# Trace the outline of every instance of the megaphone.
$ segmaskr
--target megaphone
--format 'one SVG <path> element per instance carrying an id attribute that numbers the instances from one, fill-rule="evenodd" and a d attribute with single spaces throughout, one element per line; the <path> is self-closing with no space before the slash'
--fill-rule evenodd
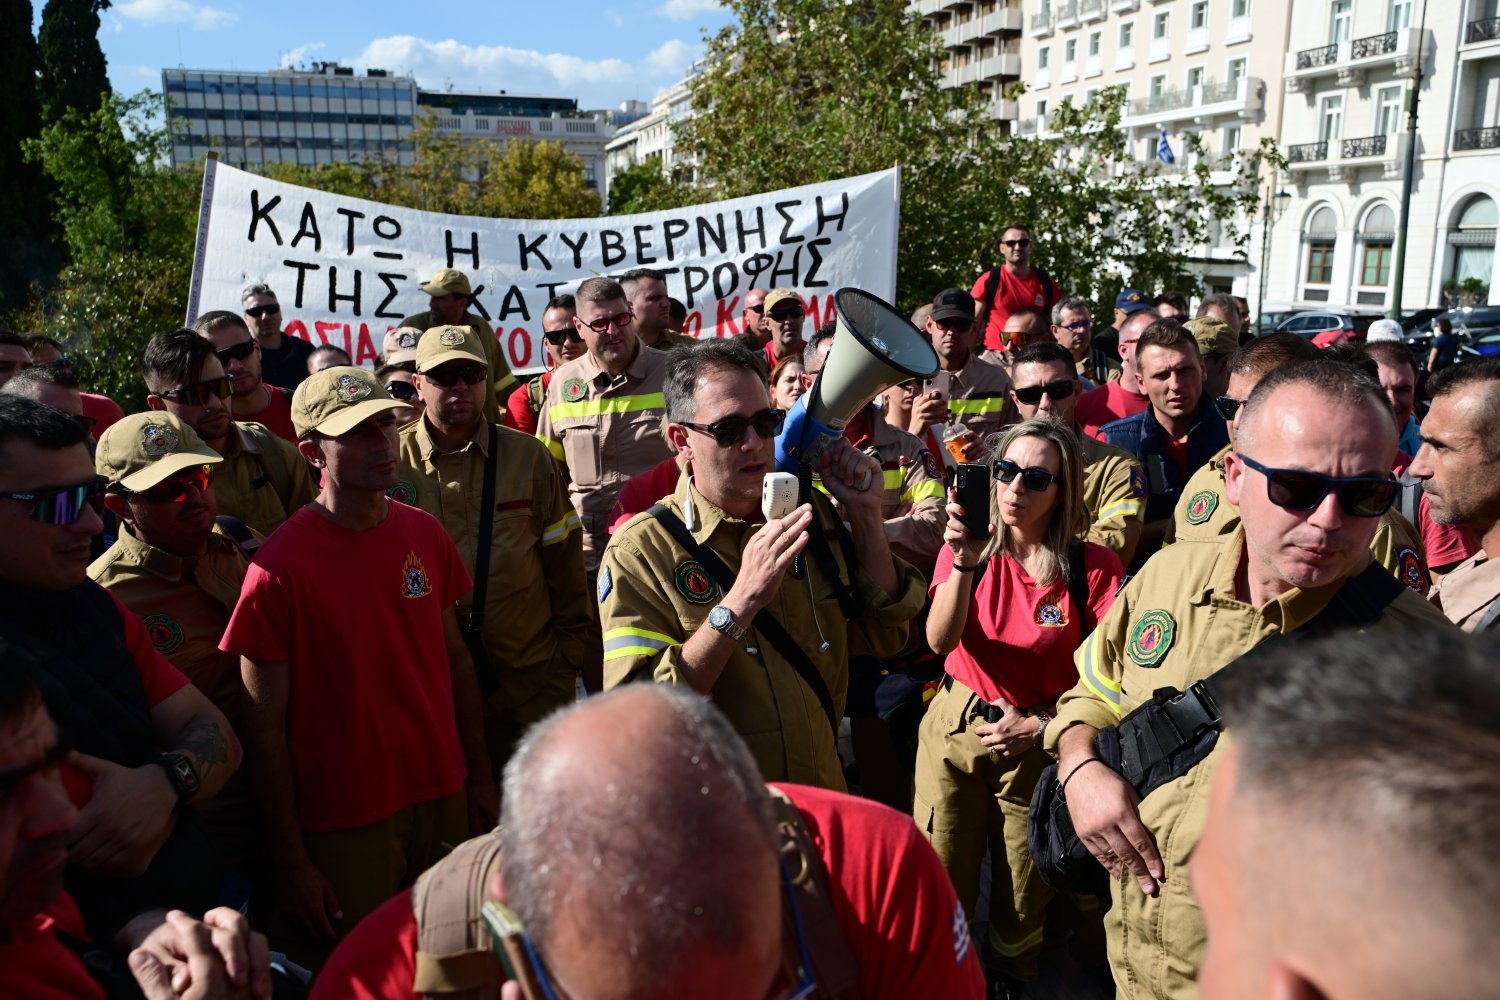
<path id="1" fill-rule="evenodd" d="M 817 462 L 824 449 L 841 435 L 848 422 L 877 394 L 910 378 L 929 378 L 937 372 L 940 362 L 927 336 L 890 305 L 873 295 L 855 288 L 840 288 L 833 296 L 837 322 L 833 345 L 815 384 L 789 409 L 776 444 L 776 469 L 794 473 Z"/>

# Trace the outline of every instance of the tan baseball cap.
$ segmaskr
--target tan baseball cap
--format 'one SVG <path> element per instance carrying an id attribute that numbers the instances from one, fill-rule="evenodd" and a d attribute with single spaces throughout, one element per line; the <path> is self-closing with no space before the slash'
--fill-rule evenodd
<path id="1" fill-rule="evenodd" d="M 421 285 L 421 290 L 431 296 L 437 296 L 454 293 L 466 296 L 472 296 L 472 289 L 467 274 L 455 269 L 443 269 L 436 272 L 431 280 Z"/>
<path id="2" fill-rule="evenodd" d="M 800 296 L 794 289 L 786 288 L 780 288 L 769 291 L 763 302 L 763 312 L 769 314 L 775 306 L 788 301 L 793 301 L 800 307 L 804 306 Z"/>
<path id="3" fill-rule="evenodd" d="M 352 366 L 335 366 L 311 375 L 298 386 L 294 393 L 291 406 L 291 418 L 298 437 L 303 438 L 315 430 L 327 436 L 337 437 L 347 433 L 363 421 L 384 411 L 403 408 L 406 404 L 395 400 L 376 381 L 372 372 Z"/>
<path id="4" fill-rule="evenodd" d="M 423 331 L 414 327 L 400 327 L 389 331 L 384 336 L 382 346 L 382 357 L 385 364 L 392 365 L 414 361 L 416 357 L 416 347 Z"/>
<path id="5" fill-rule="evenodd" d="M 223 457 L 205 444 L 195 431 L 175 415 L 162 411 L 149 411 L 129 415 L 112 424 L 99 438 L 95 455 L 96 472 L 111 484 L 135 492 L 147 490 L 179 472 L 223 461 Z"/>
<path id="6" fill-rule="evenodd" d="M 1193 335 L 1203 356 L 1226 356 L 1234 354 L 1238 350 L 1239 344 L 1238 339 L 1226 323 L 1218 319 L 1210 317 L 1199 317 L 1183 324 Z"/>
<path id="7" fill-rule="evenodd" d="M 470 326 L 442 326 L 428 329 L 422 334 L 415 353 L 417 372 L 429 371 L 445 363 L 455 360 L 481 364 L 488 367 L 488 361 L 478 333 Z"/>

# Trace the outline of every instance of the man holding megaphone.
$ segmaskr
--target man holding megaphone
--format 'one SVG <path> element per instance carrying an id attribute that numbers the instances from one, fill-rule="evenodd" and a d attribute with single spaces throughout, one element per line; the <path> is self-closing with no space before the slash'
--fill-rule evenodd
<path id="1" fill-rule="evenodd" d="M 925 595 L 921 575 L 890 553 L 882 520 L 880 488 L 858 489 L 881 474 L 877 464 L 839 437 L 819 446 L 813 469 L 842 508 L 847 527 L 824 496 L 765 516 L 761 503 L 784 414 L 771 408 L 764 374 L 755 356 L 733 340 L 710 340 L 675 349 L 668 359 L 665 390 L 670 442 L 691 465 L 673 495 L 618 530 L 605 551 L 598 578 L 606 688 L 639 679 L 686 684 L 715 700 L 747 742 L 766 779 L 845 788 L 834 740 L 848 689 L 848 662 L 853 655 L 891 656 L 900 651 Z"/>

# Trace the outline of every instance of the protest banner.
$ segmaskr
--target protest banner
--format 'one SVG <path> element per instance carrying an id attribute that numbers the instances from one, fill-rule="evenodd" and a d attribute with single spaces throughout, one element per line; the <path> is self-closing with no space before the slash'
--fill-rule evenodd
<path id="1" fill-rule="evenodd" d="M 900 179 L 896 170 L 668 211 L 590 219 L 544 220 L 487 219 L 418 211 L 282 183 L 210 159 L 206 165 L 187 323 L 212 308 L 238 311 L 244 286 L 263 281 L 277 291 L 286 334 L 345 348 L 357 365 L 373 365 L 383 334 L 402 318 L 429 309 L 429 299 L 418 287 L 442 267 L 466 272 L 477 295 L 473 309 L 493 325 L 513 372 L 542 370 L 541 319 L 547 301 L 590 277 L 648 267 L 665 271 L 669 292 L 688 308 L 684 332 L 697 337 L 737 335 L 744 296 L 751 288 L 794 287 L 808 305 L 809 331 L 833 317 L 833 291 L 853 285 L 889 301 L 894 296 Z"/>

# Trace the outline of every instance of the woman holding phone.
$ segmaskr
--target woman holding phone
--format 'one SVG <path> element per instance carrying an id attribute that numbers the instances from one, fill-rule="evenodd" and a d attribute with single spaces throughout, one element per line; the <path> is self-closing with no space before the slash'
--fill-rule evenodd
<path id="1" fill-rule="evenodd" d="M 981 866 L 987 851 L 993 856 L 985 960 L 988 974 L 1001 996 L 1019 996 L 1025 982 L 1036 978 L 1046 908 L 1053 894 L 1036 872 L 1027 847 L 1027 815 L 1032 792 L 1048 759 L 1040 740 L 1060 695 L 1079 682 L 1072 654 L 1111 605 L 1124 569 L 1111 549 L 1081 540 L 1089 521 L 1082 498 L 1083 460 L 1073 431 L 1048 419 L 1032 419 L 1008 428 L 993 439 L 988 533 L 973 533 L 961 523 L 966 513 L 951 491 L 947 527 L 929 590 L 932 602 L 925 630 L 930 647 L 945 658 L 945 676 L 920 726 L 914 817 L 942 858 L 970 920 L 978 897 Z"/>

